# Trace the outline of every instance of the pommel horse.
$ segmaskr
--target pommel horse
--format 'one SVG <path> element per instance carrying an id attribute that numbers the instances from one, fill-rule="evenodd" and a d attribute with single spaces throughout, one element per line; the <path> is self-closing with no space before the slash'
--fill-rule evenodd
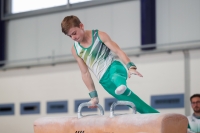
<path id="1" fill-rule="evenodd" d="M 40 118 L 34 121 L 34 133 L 187 133 L 188 120 L 185 116 L 180 114 L 174 113 L 169 113 L 161 114 L 163 113 L 143 114 L 136 114 L 136 110 L 135 106 L 132 102 L 124 101 L 117 101 L 112 104 L 110 108 L 110 115 L 108 116 L 104 115 L 104 111 L 101 105 L 96 104 L 100 111 L 100 115 L 87 115 L 83 116 L 81 111 L 83 107 L 91 105 L 88 103 L 84 103 L 80 104 L 78 108 L 78 112 L 77 116 L 65 117 L 46 117 Z M 114 112 L 116 105 L 127 105 L 132 107 L 134 113 L 126 114 L 115 114 Z"/>

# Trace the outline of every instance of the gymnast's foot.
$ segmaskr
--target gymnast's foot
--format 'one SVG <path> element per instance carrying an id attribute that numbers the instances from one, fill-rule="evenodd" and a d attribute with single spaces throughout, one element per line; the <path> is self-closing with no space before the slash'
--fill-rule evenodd
<path id="1" fill-rule="evenodd" d="M 115 94 L 120 95 L 124 93 L 126 91 L 127 87 L 125 85 L 121 85 L 117 87 L 115 91 Z"/>

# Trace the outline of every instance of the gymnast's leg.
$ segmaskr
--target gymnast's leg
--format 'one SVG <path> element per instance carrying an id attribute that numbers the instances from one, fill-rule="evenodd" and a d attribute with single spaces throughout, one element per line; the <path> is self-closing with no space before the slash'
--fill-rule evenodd
<path id="1" fill-rule="evenodd" d="M 127 76 L 127 72 L 123 65 L 119 62 L 115 61 L 111 66 L 108 71 L 103 77 L 100 82 L 106 91 L 116 98 L 116 99 L 120 100 L 129 101 L 134 103 L 138 112 L 141 113 L 159 113 L 158 111 L 154 109 L 150 106 L 147 104 L 142 100 L 127 87 L 126 82 Z"/>

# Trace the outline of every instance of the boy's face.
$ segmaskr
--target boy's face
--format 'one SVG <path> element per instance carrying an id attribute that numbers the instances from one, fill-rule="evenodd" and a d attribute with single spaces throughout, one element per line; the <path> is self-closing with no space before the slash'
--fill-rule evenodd
<path id="1" fill-rule="evenodd" d="M 80 42 L 82 41 L 84 35 L 84 31 L 83 24 L 79 24 L 81 25 L 78 27 L 74 27 L 70 28 L 70 29 L 67 34 L 71 39 L 75 41 Z"/>

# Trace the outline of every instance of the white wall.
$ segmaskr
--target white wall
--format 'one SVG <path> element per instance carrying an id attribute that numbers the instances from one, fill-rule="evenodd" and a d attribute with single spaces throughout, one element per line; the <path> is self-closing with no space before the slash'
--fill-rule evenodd
<path id="1" fill-rule="evenodd" d="M 31 58 L 45 57 L 55 55 L 71 54 L 70 50 L 72 45 L 73 45 L 73 41 L 61 32 L 61 23 L 64 17 L 70 15 L 75 15 L 79 17 L 82 22 L 85 26 L 85 29 L 98 29 L 107 32 L 121 47 L 140 46 L 140 1 L 129 1 L 127 2 L 123 2 L 112 4 L 106 5 L 75 10 L 57 13 L 26 18 L 9 21 L 7 26 L 8 31 L 7 40 L 8 50 L 7 54 L 8 60 L 15 60 Z"/>
<path id="2" fill-rule="evenodd" d="M 76 63 L 67 64 L 52 66 L 34 68 L 26 69 L 21 69 L 5 71 L 0 71 L 0 104 L 5 103 L 15 103 L 15 116 L 0 116 L 0 132 L 10 133 L 14 131 L 17 131 L 21 133 L 31 132 L 33 133 L 33 121 L 40 117 L 47 116 L 76 116 L 76 113 L 74 113 L 74 100 L 83 99 L 89 99 L 88 91 L 81 78 L 79 70 Z M 132 76 L 132 78 L 127 80 L 127 84 L 131 90 L 147 103 L 150 104 L 150 99 L 151 95 L 175 94 L 180 93 L 184 93 L 184 58 L 182 52 L 174 52 L 170 54 L 168 53 L 148 55 L 137 57 L 130 57 L 136 63 L 138 67 L 138 71 L 142 73 L 144 77 L 142 78 L 136 76 Z M 194 51 L 190 51 L 191 57 L 191 93 L 199 93 L 199 85 L 198 76 L 200 75 L 200 71 L 196 71 L 200 66 L 200 50 L 196 50 Z M 59 101 L 61 100 L 68 100 L 69 108 L 69 113 L 50 114 L 46 115 L 46 101 Z M 20 115 L 20 104 L 26 102 L 41 102 L 41 110 L 40 114 L 32 115 Z M 92 74 L 95 84 L 96 88 L 98 92 L 100 100 L 100 104 L 104 107 L 104 99 L 112 97 L 104 90 Z M 186 109 L 182 108 L 178 108 L 176 109 L 158 109 L 162 113 L 177 113 L 184 114 Z M 106 111 L 106 115 L 110 114 Z M 77 96 L 77 93 L 82 94 Z"/>
<path id="3" fill-rule="evenodd" d="M 10 133 L 14 130 L 23 133 L 28 132 L 32 132 L 32 124 L 34 120 L 40 117 L 46 116 L 46 101 L 68 100 L 69 104 L 69 112 L 66 114 L 50 114 L 47 116 L 67 116 L 76 115 L 73 110 L 74 110 L 74 100 L 81 99 L 85 99 L 89 98 L 87 89 L 81 80 L 80 73 L 76 64 L 77 63 L 69 63 L 71 64 L 66 64 L 54 66 L 42 67 L 27 69 L 21 69 L 5 71 L 0 71 L 0 104 L 5 103 L 15 103 L 15 116 L 1 116 L 0 123 L 0 132 L 6 132 Z M 138 57 L 130 57 L 136 63 L 139 71 L 145 76 L 141 78 L 134 76 L 130 79 L 128 79 L 128 85 L 132 90 L 134 92 L 146 102 L 150 105 L 150 95 L 156 95 L 169 94 L 184 93 L 184 69 L 183 52 L 175 52 L 171 54 L 165 53 L 161 54 L 149 55 Z M 194 51 L 190 51 L 191 57 L 191 94 L 195 93 L 199 93 L 199 85 L 198 76 L 200 75 L 199 71 L 197 71 L 200 65 L 200 50 L 196 50 Z M 20 115 L 20 103 L 29 102 L 37 102 L 41 102 L 41 113 L 38 115 Z M 95 84 L 99 94 L 100 99 L 100 103 L 104 108 L 104 98 L 112 97 L 98 84 L 98 82 L 93 76 Z M 162 113 L 166 113 L 173 112 L 184 114 L 185 109 L 183 107 L 178 109 L 162 109 L 158 110 Z M 77 96 L 78 91 L 81 95 Z"/>
<path id="4" fill-rule="evenodd" d="M 116 4 L 93 7 L 76 10 L 32 17 L 20 19 L 9 21 L 7 27 L 8 31 L 7 40 L 7 59 L 10 60 L 45 57 L 49 56 L 56 55 L 70 54 L 70 48 L 74 42 L 62 34 L 60 24 L 62 20 L 65 16 L 73 14 L 78 16 L 85 25 L 85 29 L 97 29 L 105 31 L 123 48 L 130 47 L 139 46 L 141 42 L 140 41 L 140 1 L 127 1 L 129 2 L 116 3 Z M 200 0 L 156 0 L 156 28 L 157 44 L 188 41 L 200 40 Z"/>
<path id="5" fill-rule="evenodd" d="M 157 38 L 157 44 L 159 44 L 177 42 L 189 41 L 200 40 L 200 1 L 198 0 L 157 0 L 156 3 L 156 14 Z"/>

